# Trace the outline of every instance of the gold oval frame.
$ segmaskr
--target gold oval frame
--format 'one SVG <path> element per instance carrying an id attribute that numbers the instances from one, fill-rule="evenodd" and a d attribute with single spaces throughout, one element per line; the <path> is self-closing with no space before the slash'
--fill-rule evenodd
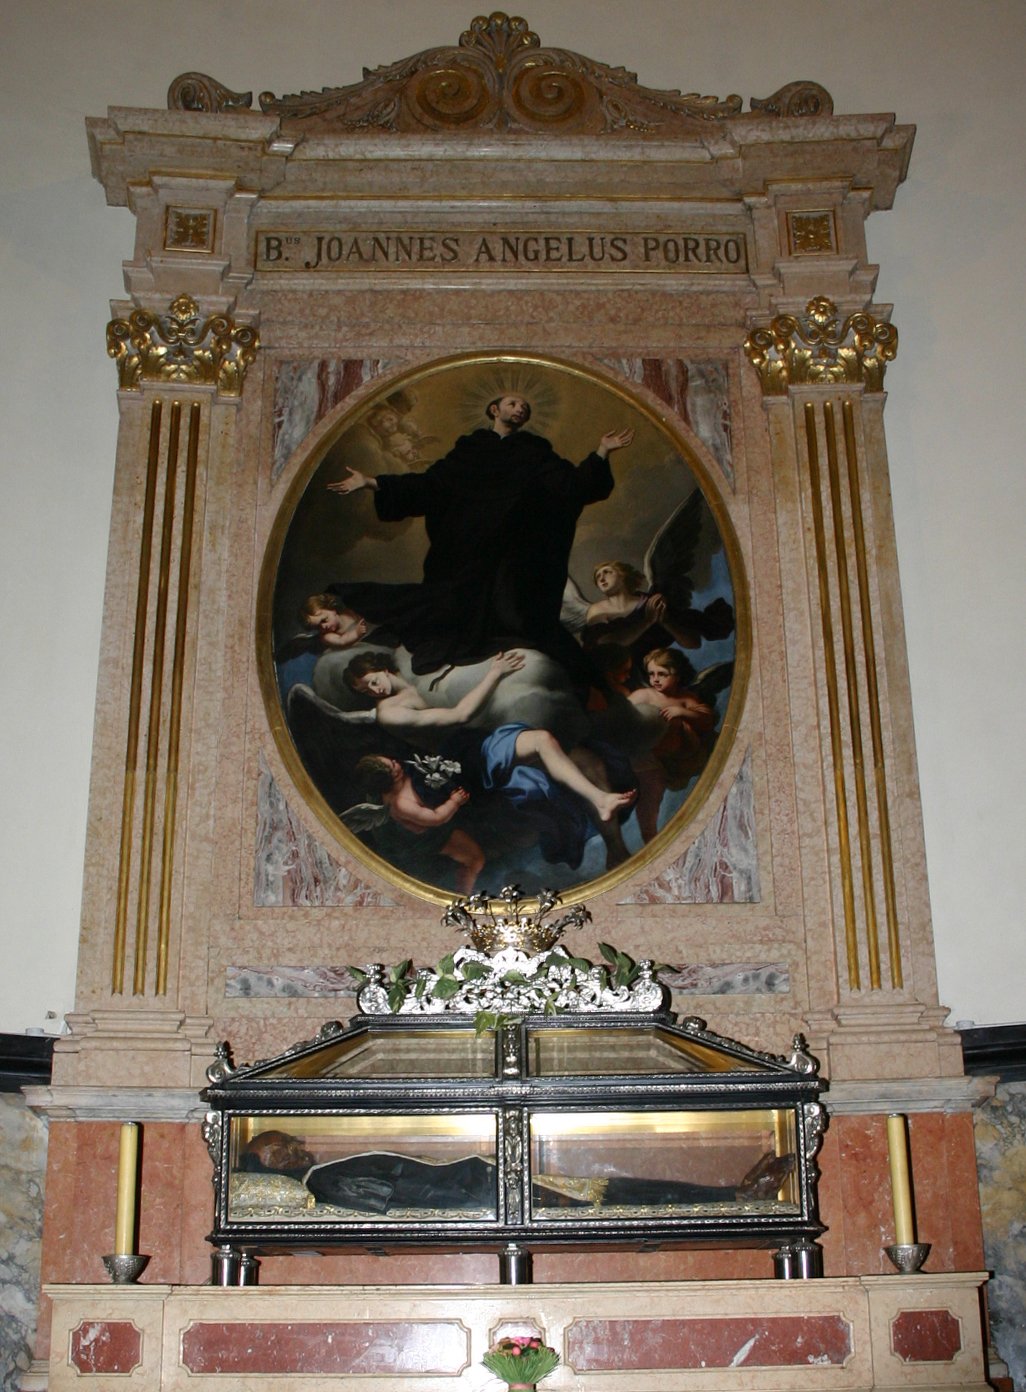
<path id="1" fill-rule="evenodd" d="M 257 671 L 266 716 L 278 753 L 300 797 L 340 848 L 385 882 L 413 896 L 442 906 L 452 901 L 454 895 L 404 873 L 364 845 L 329 806 L 300 759 L 285 720 L 275 672 L 272 641 L 274 591 L 285 542 L 300 500 L 327 454 L 343 435 L 389 396 L 445 371 L 487 366 L 557 371 L 600 388 L 641 416 L 672 443 L 692 473 L 711 512 L 723 544 L 732 588 L 735 619 L 734 671 L 727 707 L 711 755 L 684 803 L 649 842 L 619 866 L 560 894 L 563 902 L 573 904 L 611 890 L 658 858 L 703 809 L 729 758 L 740 723 L 751 668 L 751 632 L 747 582 L 739 542 L 719 488 L 713 485 L 713 475 L 683 431 L 687 427 L 650 406 L 625 384 L 609 378 L 595 368 L 545 354 L 501 351 L 463 353 L 433 360 L 394 375 L 376 379 L 354 404 L 343 402 L 307 434 L 315 437 L 292 476 L 267 537 L 258 582 L 256 624 Z M 486 892 L 498 893 L 499 885 Z"/>

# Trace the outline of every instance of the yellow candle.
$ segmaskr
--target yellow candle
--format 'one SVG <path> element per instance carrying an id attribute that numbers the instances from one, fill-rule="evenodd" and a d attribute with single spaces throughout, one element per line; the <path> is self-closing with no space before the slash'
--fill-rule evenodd
<path id="1" fill-rule="evenodd" d="M 137 1123 L 122 1123 L 120 1134 L 116 1208 L 115 1253 L 119 1255 L 135 1254 L 136 1201 L 139 1127 Z"/>
<path id="2" fill-rule="evenodd" d="M 898 1114 L 888 1115 L 887 1126 L 889 1160 L 895 1224 L 895 1243 L 901 1245 L 910 1244 L 916 1241 L 915 1227 L 911 1191 L 911 1179 L 905 1116 Z"/>

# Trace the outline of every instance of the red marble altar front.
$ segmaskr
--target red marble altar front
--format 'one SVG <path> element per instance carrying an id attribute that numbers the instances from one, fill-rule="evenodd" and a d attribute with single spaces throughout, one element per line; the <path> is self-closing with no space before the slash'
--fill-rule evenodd
<path id="1" fill-rule="evenodd" d="M 473 1392 L 494 1384 L 479 1360 L 498 1333 L 530 1328 L 561 1352 L 562 1363 L 545 1383 L 554 1392 L 629 1385 L 633 1392 L 674 1392 L 691 1387 L 722 1392 L 836 1389 L 986 1387 L 979 1296 L 982 1272 L 934 1276 L 845 1278 L 806 1282 L 757 1281 L 609 1283 L 520 1286 L 292 1287 L 234 1288 L 50 1286 L 54 1309 L 50 1392 L 108 1388 L 113 1374 L 138 1392 L 183 1392 L 186 1387 L 318 1392 L 369 1385 L 387 1392 L 426 1392 L 444 1382 Z"/>

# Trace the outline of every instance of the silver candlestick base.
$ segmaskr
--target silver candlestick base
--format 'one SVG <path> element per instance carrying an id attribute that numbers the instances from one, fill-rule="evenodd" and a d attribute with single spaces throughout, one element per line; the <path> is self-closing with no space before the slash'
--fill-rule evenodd
<path id="1" fill-rule="evenodd" d="M 120 1284 L 127 1284 L 136 1282 L 150 1259 L 149 1255 L 129 1254 L 111 1254 L 102 1256 L 102 1261 L 113 1283 Z"/>
<path id="2" fill-rule="evenodd" d="M 921 1269 L 931 1248 L 931 1243 L 911 1243 L 909 1244 L 897 1244 L 889 1246 L 884 1249 L 887 1256 L 900 1274 L 915 1274 Z"/>

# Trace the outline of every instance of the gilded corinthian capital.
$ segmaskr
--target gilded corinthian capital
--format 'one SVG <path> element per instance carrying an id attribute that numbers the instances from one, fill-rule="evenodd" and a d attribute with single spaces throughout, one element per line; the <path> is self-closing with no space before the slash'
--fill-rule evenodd
<path id="1" fill-rule="evenodd" d="M 862 384 L 868 392 L 882 391 L 885 365 L 896 357 L 898 337 L 895 327 L 863 311 L 840 320 L 836 305 L 826 297 L 818 297 L 808 302 L 805 316 L 779 315 L 768 326 L 753 328 L 745 342 L 745 351 L 759 375 L 765 395 L 784 395 L 792 385 Z"/>
<path id="2" fill-rule="evenodd" d="M 114 319 L 107 325 L 107 351 L 117 364 L 119 388 L 136 391 L 142 382 L 216 386 L 219 396 L 240 397 L 247 368 L 254 361 L 259 342 L 256 330 L 249 325 L 237 325 L 226 315 L 213 315 L 201 320 L 198 304 L 186 293 L 172 301 L 167 315 L 159 316 L 147 310 L 136 310 L 126 319 Z"/>

